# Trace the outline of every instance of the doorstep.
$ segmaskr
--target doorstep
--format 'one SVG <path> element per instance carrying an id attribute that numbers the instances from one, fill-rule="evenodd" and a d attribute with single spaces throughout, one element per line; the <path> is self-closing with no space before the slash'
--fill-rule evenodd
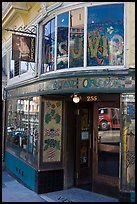
<path id="1" fill-rule="evenodd" d="M 103 195 L 96 193 L 81 189 L 77 188 L 70 188 L 65 190 L 52 192 L 41 194 L 38 195 L 46 201 L 49 202 L 119 202 L 119 200 L 115 198 Z"/>

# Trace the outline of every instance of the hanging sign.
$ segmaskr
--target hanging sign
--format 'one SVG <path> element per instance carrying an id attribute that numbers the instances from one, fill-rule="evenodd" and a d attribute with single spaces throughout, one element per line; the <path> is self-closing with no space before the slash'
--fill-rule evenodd
<path id="1" fill-rule="evenodd" d="M 35 62 L 35 37 L 26 36 L 24 35 L 20 35 L 12 34 L 12 60 L 20 61 Z"/>

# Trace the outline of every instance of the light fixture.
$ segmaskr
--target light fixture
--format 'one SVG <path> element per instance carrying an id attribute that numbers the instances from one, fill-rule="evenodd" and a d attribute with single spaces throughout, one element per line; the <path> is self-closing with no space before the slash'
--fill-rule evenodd
<path id="1" fill-rule="evenodd" d="M 78 94 L 74 94 L 73 99 L 73 100 L 74 103 L 78 103 L 80 101 L 80 97 L 78 96 L 76 95 Z"/>

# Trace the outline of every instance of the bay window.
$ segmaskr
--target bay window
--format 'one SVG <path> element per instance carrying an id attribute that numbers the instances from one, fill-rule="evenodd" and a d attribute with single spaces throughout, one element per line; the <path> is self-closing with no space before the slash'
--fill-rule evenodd
<path id="1" fill-rule="evenodd" d="M 44 59 L 44 69 L 40 70 L 44 73 L 51 71 L 69 68 L 87 68 L 92 69 L 93 67 L 97 68 L 106 66 L 113 67 L 119 67 L 124 66 L 124 4 L 120 3 L 115 4 L 110 4 L 106 5 L 90 6 L 84 8 L 73 9 L 64 13 L 59 14 L 45 24 L 43 25 L 44 35 L 43 55 Z"/>

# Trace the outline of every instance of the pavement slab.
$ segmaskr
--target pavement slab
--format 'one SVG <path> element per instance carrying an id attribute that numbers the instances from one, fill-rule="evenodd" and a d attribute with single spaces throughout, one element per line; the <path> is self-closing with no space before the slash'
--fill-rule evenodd
<path id="1" fill-rule="evenodd" d="M 2 174 L 2 202 L 46 202 L 45 200 L 41 198 L 38 194 L 27 188 L 23 185 L 20 183 L 14 178 L 5 171 L 3 171 Z"/>

